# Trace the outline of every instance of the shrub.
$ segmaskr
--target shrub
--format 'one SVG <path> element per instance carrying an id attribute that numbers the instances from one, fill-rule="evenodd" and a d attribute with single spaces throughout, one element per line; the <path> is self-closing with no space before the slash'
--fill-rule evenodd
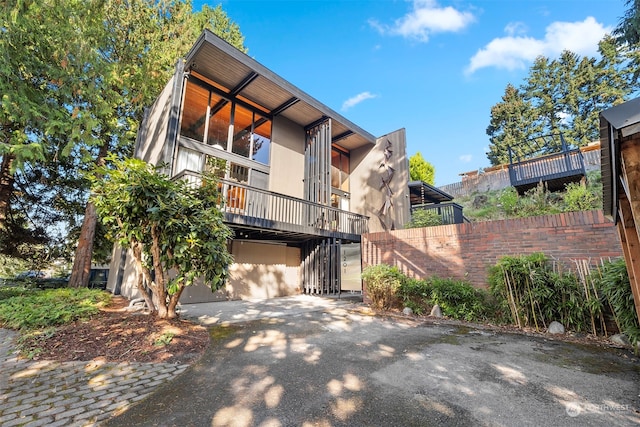
<path id="1" fill-rule="evenodd" d="M 443 314 L 454 319 L 463 319 L 468 321 L 484 319 L 486 315 L 486 299 L 484 291 L 475 288 L 467 282 L 459 280 L 449 279 L 442 279 L 437 277 L 433 277 L 429 280 L 431 291 L 431 296 L 430 300 L 433 305 L 438 304 L 441 308 Z"/>
<path id="2" fill-rule="evenodd" d="M 498 197 L 498 202 L 507 216 L 515 216 L 518 208 L 519 198 L 517 191 L 514 187 L 508 187 L 501 192 Z"/>
<path id="3" fill-rule="evenodd" d="M 411 278 L 408 278 L 402 282 L 397 293 L 404 306 L 412 309 L 415 314 L 420 315 L 431 310 L 431 286 L 429 282 L 430 281 Z"/>
<path id="4" fill-rule="evenodd" d="M 100 307 L 110 301 L 111 295 L 103 291 L 82 288 L 78 289 L 64 288 L 28 292 L 23 294 L 0 300 L 0 323 L 4 327 L 13 329 L 28 330 L 43 328 L 67 323 L 78 319 L 85 318 L 97 313 Z"/>
<path id="5" fill-rule="evenodd" d="M 635 347 L 640 340 L 640 327 L 634 304 L 633 296 L 625 263 L 623 259 L 604 263 L 603 267 L 601 271 L 600 286 L 603 294 L 613 310 L 618 329 L 625 334 Z"/>
<path id="6" fill-rule="evenodd" d="M 405 228 L 418 228 L 434 226 L 442 225 L 443 223 L 441 216 L 434 210 L 428 210 L 420 209 L 414 211 L 411 216 L 411 220 L 405 225 Z"/>
<path id="7" fill-rule="evenodd" d="M 365 268 L 362 273 L 362 277 L 366 284 L 368 294 L 372 301 L 372 305 L 376 308 L 383 309 L 387 309 L 391 308 L 397 304 L 397 293 L 402 283 L 406 278 L 397 267 L 380 264 L 379 265 L 371 266 Z"/>
<path id="8" fill-rule="evenodd" d="M 565 211 L 582 211 L 594 209 L 601 207 L 600 199 L 584 185 L 577 183 L 570 183 L 565 186 L 566 189 L 564 197 L 565 207 Z"/>
<path id="9" fill-rule="evenodd" d="M 562 274 L 555 272 L 549 259 L 541 252 L 528 255 L 502 257 L 497 264 L 490 268 L 488 278 L 491 294 L 495 297 L 498 310 L 497 320 L 515 324 L 519 327 L 546 327 L 550 322 L 555 320 L 561 322 L 568 329 L 583 331 L 590 329 L 590 320 L 589 301 L 582 288 L 575 274 L 568 272 Z"/>

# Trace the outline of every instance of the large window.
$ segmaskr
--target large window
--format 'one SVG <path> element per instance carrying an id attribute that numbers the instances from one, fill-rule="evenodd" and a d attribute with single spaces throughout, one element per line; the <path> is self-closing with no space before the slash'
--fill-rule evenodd
<path id="1" fill-rule="evenodd" d="M 349 158 L 349 152 L 345 149 L 334 144 L 331 146 L 331 206 L 345 210 L 349 210 L 349 195 L 350 188 L 349 177 L 350 173 Z"/>
<path id="2" fill-rule="evenodd" d="M 204 141 L 205 130 L 207 119 L 210 91 L 202 87 L 187 81 L 185 92 L 184 105 L 181 126 L 181 135 L 195 140 L 200 142 Z"/>
<path id="3" fill-rule="evenodd" d="M 206 88 L 206 83 L 187 79 L 181 121 L 181 135 L 234 154 L 268 165 L 269 161 L 271 138 L 271 120 L 250 106 L 232 99 L 228 99 L 221 95 L 215 90 Z"/>
<path id="4" fill-rule="evenodd" d="M 211 92 L 208 127 L 207 132 L 207 138 L 206 143 L 220 149 L 227 150 L 228 138 L 232 104 L 227 100 Z"/>

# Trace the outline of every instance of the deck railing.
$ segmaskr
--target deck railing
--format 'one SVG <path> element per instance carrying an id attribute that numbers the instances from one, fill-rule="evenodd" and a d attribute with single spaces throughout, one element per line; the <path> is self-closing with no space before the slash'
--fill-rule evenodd
<path id="1" fill-rule="evenodd" d="M 525 160 L 515 163 L 509 164 L 509 173 L 511 185 L 515 187 L 563 178 L 576 175 L 585 175 L 585 170 L 582 152 L 578 149 L 574 149 L 537 158 Z"/>
<path id="2" fill-rule="evenodd" d="M 443 225 L 454 224 L 459 224 L 464 222 L 463 207 L 457 203 L 451 202 L 442 202 L 444 203 L 411 205 L 411 214 L 418 210 L 423 210 L 434 211 L 441 217 Z"/>
<path id="3" fill-rule="evenodd" d="M 253 187 L 237 182 L 226 180 L 220 180 L 218 185 L 222 195 L 220 208 L 225 214 L 226 221 L 235 224 L 321 236 L 360 235 L 368 232 L 368 217 L 339 209 L 314 203 L 293 197 Z M 190 171 L 182 171 L 173 179 L 182 179 L 193 185 L 200 185 L 202 179 L 198 173 Z"/>

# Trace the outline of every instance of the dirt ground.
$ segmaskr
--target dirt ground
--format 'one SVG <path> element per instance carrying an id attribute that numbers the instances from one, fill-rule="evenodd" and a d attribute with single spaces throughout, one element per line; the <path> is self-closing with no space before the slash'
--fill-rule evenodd
<path id="1" fill-rule="evenodd" d="M 206 328 L 187 320 L 160 320 L 143 313 L 126 310 L 129 301 L 116 295 L 111 304 L 89 320 L 77 321 L 65 326 L 56 328 L 54 333 L 28 338 L 23 346 L 25 350 L 24 354 L 36 360 L 77 361 L 99 360 L 113 362 L 141 362 L 190 363 L 198 359 L 205 351 L 209 344 L 209 332 Z M 547 339 L 601 347 L 612 347 L 621 348 L 605 337 L 570 332 L 553 336 L 530 329 L 519 329 L 511 326 L 483 325 L 474 324 L 472 326 L 487 330 L 533 336 L 543 336 Z M 441 324 L 465 324 L 465 322 L 425 317 L 413 317 L 419 320 Z M 377 312 L 378 316 L 407 317 L 395 310 Z"/>
<path id="2" fill-rule="evenodd" d="M 209 344 L 209 334 L 206 328 L 185 320 L 161 320 L 142 313 L 126 310 L 129 301 L 121 297 L 114 297 L 111 304 L 89 320 L 77 321 L 56 329 L 53 335 L 46 334 L 28 339 L 25 344 L 26 352 L 31 354 L 34 360 L 79 361 L 99 360 L 111 362 L 141 362 L 190 363 L 201 356 Z"/>

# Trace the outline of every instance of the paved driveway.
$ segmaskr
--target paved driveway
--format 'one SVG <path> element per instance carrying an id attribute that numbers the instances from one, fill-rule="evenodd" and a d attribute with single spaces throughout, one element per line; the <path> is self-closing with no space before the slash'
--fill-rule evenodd
<path id="1" fill-rule="evenodd" d="M 399 319 L 374 317 L 341 304 L 271 318 L 212 326 L 212 345 L 205 356 L 171 383 L 107 424 L 113 426 L 438 426 L 446 425 L 549 426 L 623 426 L 639 424 L 640 364 L 638 358 L 624 351 L 601 349 L 518 335 L 503 334 L 451 324 L 428 324 Z"/>

